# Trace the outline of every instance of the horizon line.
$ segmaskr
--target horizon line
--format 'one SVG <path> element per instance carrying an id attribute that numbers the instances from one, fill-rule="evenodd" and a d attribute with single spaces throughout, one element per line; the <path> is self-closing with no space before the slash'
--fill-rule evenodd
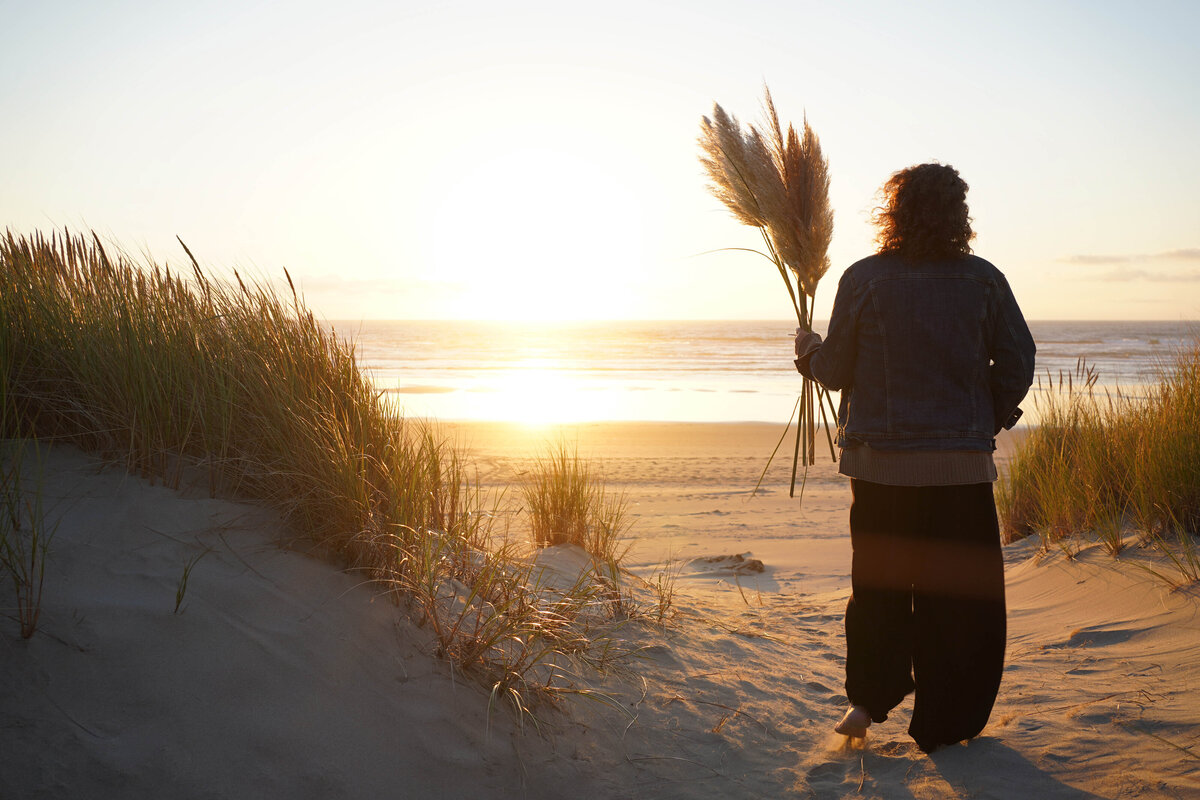
<path id="1" fill-rule="evenodd" d="M 546 325 L 624 323 L 694 323 L 701 322 L 724 323 L 778 323 L 792 325 L 797 321 L 784 318 L 750 317 L 730 317 L 726 318 L 710 317 L 611 318 L 545 319 L 494 319 L 472 318 L 366 317 L 357 318 L 343 317 L 328 317 L 323 321 L 335 323 L 384 322 L 493 324 Z M 1025 317 L 1028 323 L 1159 323 L 1200 324 L 1200 316 L 1193 318 L 1075 318 L 1068 317 L 1052 318 Z M 818 318 L 816 322 L 829 322 L 828 318 Z"/>

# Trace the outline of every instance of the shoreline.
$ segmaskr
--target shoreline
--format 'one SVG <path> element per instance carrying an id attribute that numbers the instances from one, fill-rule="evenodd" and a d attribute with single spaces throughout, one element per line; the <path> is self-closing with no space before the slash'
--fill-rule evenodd
<path id="1" fill-rule="evenodd" d="M 691 457 L 709 460 L 726 459 L 740 467 L 725 477 L 733 488 L 746 484 L 746 462 L 758 462 L 757 471 L 751 470 L 755 482 L 775 450 L 770 470 L 764 477 L 765 485 L 772 486 L 789 481 L 795 427 L 779 423 L 756 422 L 608 421 L 533 425 L 517 422 L 459 420 L 437 422 L 436 428 L 454 436 L 467 453 L 485 459 L 529 459 L 541 455 L 550 446 L 563 443 L 576 449 L 580 457 L 597 460 L 603 475 L 605 467 L 633 458 L 642 460 L 658 458 L 680 459 Z M 817 426 L 816 464 L 809 468 L 813 475 L 824 478 L 838 478 L 824 429 Z M 1031 427 L 1019 426 L 996 437 L 995 457 L 999 469 L 1004 466 Z M 619 472 L 608 476 L 617 483 L 623 482 Z M 722 477 L 719 472 L 714 474 L 717 481 Z"/>

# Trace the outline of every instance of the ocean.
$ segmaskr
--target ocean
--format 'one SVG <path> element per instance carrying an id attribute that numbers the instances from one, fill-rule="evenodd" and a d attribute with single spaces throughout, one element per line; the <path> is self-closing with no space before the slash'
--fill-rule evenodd
<path id="1" fill-rule="evenodd" d="M 792 366 L 793 321 L 657 321 L 546 323 L 376 320 L 332 323 L 337 333 L 355 342 L 358 359 L 376 387 L 407 416 L 454 420 L 496 420 L 542 423 L 637 420 L 695 422 L 788 421 L 801 379 Z M 1030 321 L 1038 347 L 1037 370 L 1044 383 L 1075 372 L 1081 360 L 1098 371 L 1100 387 L 1132 393 L 1153 380 L 1176 347 L 1193 338 L 1197 322 L 1079 321 Z"/>

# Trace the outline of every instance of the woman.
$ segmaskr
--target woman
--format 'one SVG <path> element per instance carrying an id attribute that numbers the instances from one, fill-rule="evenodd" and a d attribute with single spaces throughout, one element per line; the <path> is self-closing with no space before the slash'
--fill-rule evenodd
<path id="1" fill-rule="evenodd" d="M 876 211 L 878 253 L 849 266 L 840 281 L 826 338 L 813 333 L 796 335 L 797 370 L 842 395 L 838 417 L 841 472 L 851 478 L 852 595 L 846 611 L 846 692 L 852 707 L 834 730 L 844 735 L 864 736 L 871 722 L 882 722 L 910 691 L 916 694 L 909 732 L 924 752 L 976 736 L 986 724 L 1001 680 L 1006 634 L 1003 563 L 993 493 L 995 435 L 1014 424 L 1034 375 L 1034 342 L 1003 274 L 990 263 L 971 254 L 966 184 L 952 167 L 935 163 L 914 166 L 894 174 L 883 187 L 884 205 Z"/>

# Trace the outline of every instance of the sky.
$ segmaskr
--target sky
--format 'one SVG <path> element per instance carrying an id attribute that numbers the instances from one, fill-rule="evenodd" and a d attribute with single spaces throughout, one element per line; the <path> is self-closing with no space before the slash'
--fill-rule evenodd
<path id="1" fill-rule="evenodd" d="M 830 272 L 818 287 L 816 317 L 827 318 L 839 273 L 872 250 L 871 211 L 882 183 L 896 169 L 931 160 L 954 165 L 967 180 L 978 254 L 1001 267 L 1030 319 L 1200 319 L 1200 2 L 840 2 L 779 1 L 439 2 L 88 2 L 0 0 L 0 224 L 17 234 L 63 227 L 96 234 L 158 264 L 187 265 L 177 235 L 210 271 L 278 282 L 286 267 L 312 309 L 325 319 L 787 319 L 792 307 L 773 265 L 754 255 L 722 248 L 755 247 L 761 240 L 707 193 L 696 142 L 700 120 L 716 102 L 748 123 L 760 118 L 763 85 L 769 85 L 783 121 L 811 123 L 829 160 L 835 225 Z"/>

